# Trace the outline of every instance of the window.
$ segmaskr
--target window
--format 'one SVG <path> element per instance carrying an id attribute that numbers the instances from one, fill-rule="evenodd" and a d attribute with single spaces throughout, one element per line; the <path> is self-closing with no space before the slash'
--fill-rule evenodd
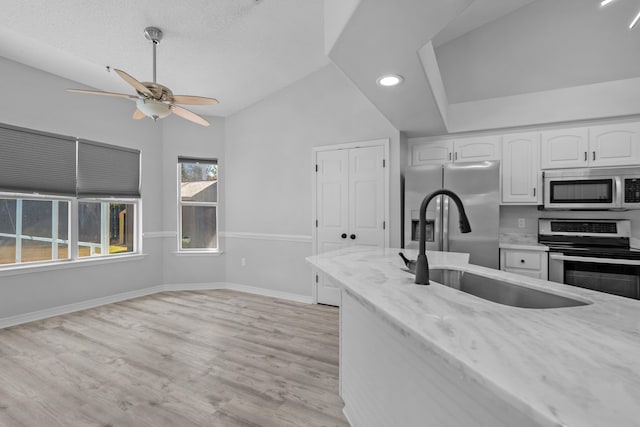
<path id="1" fill-rule="evenodd" d="M 48 262 L 117 254 L 129 254 L 138 251 L 137 211 L 140 203 L 139 178 L 140 152 L 126 148 L 0 124 L 0 267 L 33 262 Z"/>
<path id="2" fill-rule="evenodd" d="M 218 167 L 217 160 L 194 159 L 180 157 L 178 161 L 179 205 L 179 227 L 178 246 L 180 251 L 218 251 L 218 244 L 217 220 L 218 216 Z"/>
<path id="3" fill-rule="evenodd" d="M 60 260 L 69 258 L 69 208 L 70 202 L 66 200 L 29 199 L 13 198 L 0 198 L 0 265 L 40 261 Z"/>
<path id="4" fill-rule="evenodd" d="M 134 244 L 135 236 L 134 231 L 135 203 L 104 201 L 79 201 L 78 206 L 78 221 L 79 225 L 78 236 L 78 257 L 84 257 L 113 254 L 121 254 L 134 252 Z"/>

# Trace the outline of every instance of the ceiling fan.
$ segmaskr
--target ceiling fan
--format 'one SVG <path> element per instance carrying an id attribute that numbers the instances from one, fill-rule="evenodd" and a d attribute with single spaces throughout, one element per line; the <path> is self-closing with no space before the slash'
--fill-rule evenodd
<path id="1" fill-rule="evenodd" d="M 109 96 L 120 97 L 135 100 L 137 107 L 132 117 L 137 120 L 147 117 L 151 118 L 155 121 L 160 118 L 164 118 L 173 113 L 183 118 L 203 126 L 209 126 L 208 122 L 198 115 L 187 109 L 176 104 L 195 105 L 207 105 L 218 104 L 218 100 L 206 97 L 183 95 L 173 95 L 172 91 L 166 86 L 156 83 L 156 47 L 162 38 L 163 34 L 159 28 L 153 27 L 146 27 L 144 32 L 145 37 L 153 43 L 153 82 L 141 82 L 122 70 L 113 69 L 119 76 L 136 90 L 137 95 L 77 89 L 67 89 L 71 92 Z"/>

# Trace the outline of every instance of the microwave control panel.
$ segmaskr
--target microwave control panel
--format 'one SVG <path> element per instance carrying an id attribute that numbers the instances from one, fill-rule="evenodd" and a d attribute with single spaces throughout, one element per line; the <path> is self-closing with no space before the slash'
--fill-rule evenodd
<path id="1" fill-rule="evenodd" d="M 640 203 L 640 179 L 636 178 L 625 178 L 624 181 L 624 203 Z"/>

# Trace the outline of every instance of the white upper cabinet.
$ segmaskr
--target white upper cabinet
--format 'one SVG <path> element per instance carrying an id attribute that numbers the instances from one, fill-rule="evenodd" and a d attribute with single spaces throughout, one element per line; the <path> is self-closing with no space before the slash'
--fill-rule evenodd
<path id="1" fill-rule="evenodd" d="M 541 169 L 583 167 L 618 166 L 636 165 L 640 164 L 640 123 L 621 123 L 608 125 L 545 131 L 541 133 Z"/>
<path id="2" fill-rule="evenodd" d="M 431 164 L 443 164 L 451 161 L 452 155 L 451 141 L 433 141 L 425 142 L 418 140 L 410 142 L 411 161 L 410 165 L 415 166 Z"/>
<path id="3" fill-rule="evenodd" d="M 454 162 L 470 162 L 490 160 L 500 160 L 500 143 L 501 137 L 496 135 L 449 140 L 434 140 L 414 139 L 409 142 L 411 155 L 410 166 L 418 166 L 432 164 L 440 164 Z"/>
<path id="4" fill-rule="evenodd" d="M 540 133 L 522 133 L 520 134 L 504 135 L 502 143 L 502 204 L 542 204 L 541 183 L 541 176 L 539 164 L 540 154 Z"/>
<path id="5" fill-rule="evenodd" d="M 629 123 L 627 124 L 619 124 L 591 127 L 589 135 L 590 143 L 590 166 L 608 166 L 631 165 L 640 164 L 640 123 Z"/>
<path id="6" fill-rule="evenodd" d="M 581 167 L 588 167 L 588 153 L 589 149 L 588 132 L 588 128 L 571 128 L 557 130 L 545 131 L 541 133 L 541 165 L 542 169 Z"/>
<path id="7" fill-rule="evenodd" d="M 491 160 L 500 160 L 500 136 L 487 136 L 461 139 L 453 140 L 453 162 L 469 162 Z"/>

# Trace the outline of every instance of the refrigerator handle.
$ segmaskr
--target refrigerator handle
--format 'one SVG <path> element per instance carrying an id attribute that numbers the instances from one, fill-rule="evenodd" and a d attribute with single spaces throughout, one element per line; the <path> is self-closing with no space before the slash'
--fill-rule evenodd
<path id="1" fill-rule="evenodd" d="M 435 199 L 436 207 L 435 211 L 436 213 L 435 217 L 434 234 L 434 240 L 437 244 L 436 249 L 438 250 L 442 250 L 442 220 L 441 211 L 442 207 L 441 204 L 442 200 L 442 196 L 437 196 Z"/>
<path id="2" fill-rule="evenodd" d="M 448 252 L 449 250 L 449 197 L 443 195 L 441 196 L 442 200 L 442 240 L 441 251 Z"/>

